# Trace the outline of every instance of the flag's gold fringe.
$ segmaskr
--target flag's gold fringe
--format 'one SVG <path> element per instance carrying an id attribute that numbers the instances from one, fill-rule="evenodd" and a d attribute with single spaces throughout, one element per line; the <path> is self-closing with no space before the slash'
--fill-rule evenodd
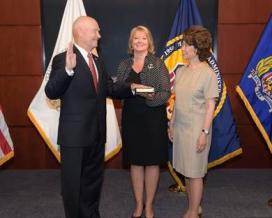
<path id="1" fill-rule="evenodd" d="M 34 116 L 30 110 L 27 111 L 28 116 L 41 135 L 44 140 L 51 151 L 58 161 L 59 163 L 60 161 L 60 152 L 56 149 L 55 148 L 48 137 L 47 136 L 39 124 L 36 120 Z"/>
<path id="2" fill-rule="evenodd" d="M 248 100 L 247 99 L 242 90 L 238 85 L 236 88 L 236 91 L 239 95 L 243 101 L 246 107 L 254 121 L 257 127 L 261 133 L 266 142 L 271 153 L 272 153 L 272 143 L 267 133 L 264 128 L 259 119 Z"/>
<path id="3" fill-rule="evenodd" d="M 118 154 L 122 147 L 122 144 L 119 144 L 116 148 L 105 156 L 105 161 L 107 161 L 117 154 Z"/>
<path id="4" fill-rule="evenodd" d="M 28 110 L 27 113 L 30 119 L 39 132 L 49 148 L 52 152 L 58 161 L 59 163 L 60 161 L 60 152 L 54 147 L 45 133 L 42 129 L 38 122 L 36 120 L 34 116 L 30 110 Z M 105 156 L 105 161 L 108 161 L 110 159 L 120 151 L 122 147 L 122 144 L 119 144 L 115 149 Z"/>
<path id="5" fill-rule="evenodd" d="M 225 82 L 223 82 L 223 89 L 221 98 L 219 103 L 215 111 L 214 112 L 214 117 L 218 116 L 217 115 L 220 111 L 223 106 L 224 103 L 226 99 L 226 94 L 227 92 Z"/>
<path id="6" fill-rule="evenodd" d="M 172 44 L 177 41 L 181 40 L 183 37 L 182 33 L 181 35 L 177 36 L 176 37 L 172 39 L 167 42 L 166 46 L 168 46 Z"/>
<path id="7" fill-rule="evenodd" d="M 4 156 L 5 157 L 0 158 L 0 167 L 2 165 L 7 161 L 13 157 L 14 157 L 14 151 L 12 151 L 10 152 Z"/>
<path id="8" fill-rule="evenodd" d="M 241 154 L 242 154 L 242 148 L 240 148 L 218 159 L 213 161 L 208 164 L 208 169 L 209 169 L 216 166 L 221 164 L 227 161 L 228 160 L 233 158 Z"/>
<path id="9" fill-rule="evenodd" d="M 185 192 L 186 190 L 185 186 L 182 182 L 179 177 L 174 170 L 170 162 L 168 160 L 168 167 L 171 175 L 180 188 L 182 192 Z"/>

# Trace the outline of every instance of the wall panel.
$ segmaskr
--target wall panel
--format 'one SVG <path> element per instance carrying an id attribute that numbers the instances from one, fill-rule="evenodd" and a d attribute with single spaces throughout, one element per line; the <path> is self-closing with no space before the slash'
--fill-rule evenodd
<path id="1" fill-rule="evenodd" d="M 41 31 L 40 26 L 0 26 L 0 63 L 0 69 L 1 75 L 22 75 L 20 76 L 29 75 L 41 75 L 42 65 L 42 54 Z"/>
<path id="2" fill-rule="evenodd" d="M 258 23 L 266 23 L 268 19 L 271 14 L 272 8 L 272 0 L 219 0 L 219 23 L 228 23 L 226 24 L 233 23 L 239 24 Z"/>
<path id="3" fill-rule="evenodd" d="M 9 126 L 32 126 L 27 116 L 27 110 L 40 85 L 42 80 L 41 75 L 40 77 L 22 76 L 0 76 L 0 84 L 1 90 L 6 90 L 0 92 L 0 101 L 5 114 L 5 117 Z"/>
<path id="4" fill-rule="evenodd" d="M 238 129 L 238 132 L 243 150 L 243 154 L 238 157 L 233 159 L 222 165 L 222 167 L 251 167 L 255 168 L 266 167 L 272 167 L 272 156 L 268 149 L 266 144 L 250 115 L 237 93 L 234 91 L 241 78 L 244 70 L 259 41 L 261 34 L 272 11 L 272 0 L 238 0 L 219 0 L 219 12 L 218 35 L 218 56 L 220 68 L 223 74 L 226 83 Z"/>
<path id="5" fill-rule="evenodd" d="M 236 85 L 237 86 L 242 75 L 238 74 L 227 74 L 223 76 L 227 87 L 228 96 L 229 95 L 232 108 L 236 122 L 239 125 L 248 125 L 250 124 L 252 119 L 251 118 L 248 112 L 244 106 L 244 104 L 238 96 L 238 95 L 235 90 Z"/>
<path id="6" fill-rule="evenodd" d="M 15 155 L 13 159 L 11 159 L 7 165 L 8 168 L 21 169 L 36 169 L 36 168 L 40 169 L 45 168 L 45 162 L 46 148 L 41 138 L 36 131 L 31 127 L 12 127 L 10 128 L 10 132 L 14 145 L 15 151 Z"/>
<path id="7" fill-rule="evenodd" d="M 272 156 L 268 150 L 268 149 L 260 133 L 253 123 L 252 121 L 251 125 L 238 125 L 238 131 L 241 142 L 241 143 L 243 150 L 243 154 L 238 157 L 225 163 L 222 167 L 235 168 L 271 168 L 272 166 Z"/>
<path id="8" fill-rule="evenodd" d="M 38 0 L 1 0 L 0 3 L 0 25 L 6 25 L 4 26 L 15 25 L 39 25 L 40 23 L 40 1 Z"/>
<path id="9" fill-rule="evenodd" d="M 40 136 L 29 120 L 26 113 L 28 107 L 32 99 L 36 93 L 41 83 L 42 77 L 42 48 L 41 37 L 40 14 L 40 0 L 1 0 L 0 3 L 0 89 L 0 103 L 2 106 L 6 121 L 9 126 L 15 149 L 15 157 L 1 167 L 6 168 L 19 169 L 46 168 L 47 163 L 46 158 L 49 154 Z"/>
<path id="10" fill-rule="evenodd" d="M 264 28 L 264 24 L 246 24 L 242 25 L 228 24 L 230 25 L 224 24 L 218 24 L 218 58 L 221 70 L 223 74 L 234 73 L 240 74 L 245 68 L 256 46 L 260 36 Z"/>

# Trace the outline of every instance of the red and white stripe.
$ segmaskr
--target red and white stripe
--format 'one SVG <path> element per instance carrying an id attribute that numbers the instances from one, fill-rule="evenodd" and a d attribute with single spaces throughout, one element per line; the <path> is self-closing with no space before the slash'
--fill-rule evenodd
<path id="1" fill-rule="evenodd" d="M 2 160 L 8 159 L 10 158 L 6 157 L 12 153 L 13 153 L 14 148 L 13 147 L 13 143 L 10 136 L 7 124 L 6 124 L 3 113 L 2 112 L 1 105 L 0 107 L 0 163 L 2 163 L 1 159 Z"/>

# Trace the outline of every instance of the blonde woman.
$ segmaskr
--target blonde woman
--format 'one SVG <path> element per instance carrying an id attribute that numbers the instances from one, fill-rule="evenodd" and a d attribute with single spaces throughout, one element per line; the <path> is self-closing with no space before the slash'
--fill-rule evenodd
<path id="1" fill-rule="evenodd" d="M 130 57 L 122 61 L 119 65 L 117 73 L 117 82 L 126 83 L 131 86 L 133 92 L 127 92 L 117 91 L 120 97 L 124 99 L 122 118 L 122 127 L 123 149 L 124 161 L 130 165 L 131 178 L 134 196 L 136 203 L 135 208 L 132 214 L 132 218 L 140 218 L 143 212 L 146 218 L 154 218 L 153 202 L 159 179 L 160 165 L 166 163 L 167 159 L 167 126 L 166 103 L 170 95 L 170 83 L 169 74 L 162 60 L 154 55 L 154 44 L 150 30 L 144 26 L 137 26 L 131 30 L 128 46 L 128 50 Z M 142 88 L 154 88 L 154 92 L 150 93 L 133 93 L 135 88 Z"/>

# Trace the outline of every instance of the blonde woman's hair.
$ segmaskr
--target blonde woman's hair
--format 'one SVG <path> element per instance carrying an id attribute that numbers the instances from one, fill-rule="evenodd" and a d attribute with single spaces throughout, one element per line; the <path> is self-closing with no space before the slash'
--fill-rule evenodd
<path id="1" fill-rule="evenodd" d="M 145 33 L 147 37 L 148 43 L 148 52 L 152 54 L 156 53 L 155 52 L 154 43 L 152 35 L 150 30 L 146 27 L 142 25 L 140 25 L 135 27 L 131 30 L 129 39 L 128 44 L 128 53 L 132 55 L 133 53 L 132 43 L 133 39 L 134 36 L 137 31 L 140 31 Z"/>

